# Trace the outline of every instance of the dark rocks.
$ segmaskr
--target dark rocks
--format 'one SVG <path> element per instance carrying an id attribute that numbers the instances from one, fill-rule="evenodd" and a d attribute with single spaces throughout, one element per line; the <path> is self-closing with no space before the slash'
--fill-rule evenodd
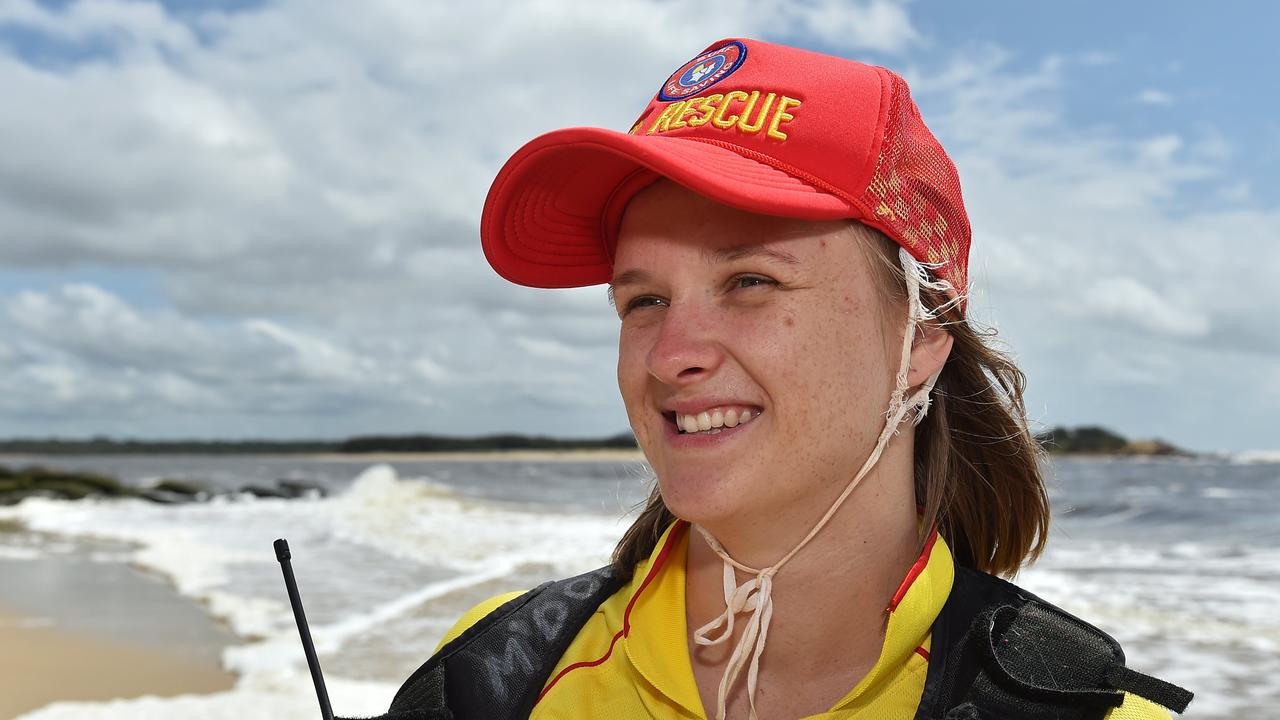
<path id="1" fill-rule="evenodd" d="M 303 481 L 285 478 L 277 481 L 277 487 L 291 498 L 305 498 L 323 497 L 327 494 L 325 490 L 322 486 Z"/>
<path id="2" fill-rule="evenodd" d="M 203 487 L 188 481 L 171 479 L 162 479 L 151 486 L 150 490 L 167 494 L 174 494 L 193 498 L 198 495 L 208 493 Z"/>
<path id="3" fill-rule="evenodd" d="M 142 489 L 137 491 L 136 497 L 160 504 L 183 504 L 195 501 L 198 499 L 194 496 L 152 489 Z"/>
<path id="4" fill-rule="evenodd" d="M 80 473 L 54 470 L 36 466 L 15 470 L 0 467 L 0 504 L 13 504 L 26 497 L 37 496 L 64 499 L 79 499 L 91 496 L 122 497 L 133 495 L 134 491 L 112 478 L 89 473 Z"/>
<path id="5" fill-rule="evenodd" d="M 238 492 L 242 494 L 248 494 L 260 498 L 269 498 L 286 499 L 290 497 L 287 493 L 275 488 L 256 485 L 243 486 Z"/>
<path id="6" fill-rule="evenodd" d="M 57 499 L 76 500 L 92 497 L 123 498 L 135 498 L 162 504 L 178 504 L 206 501 L 218 495 L 234 497 L 247 494 L 259 498 L 286 499 L 323 497 L 326 493 L 321 486 L 294 479 L 281 479 L 274 486 L 250 485 L 234 491 L 212 492 L 202 485 L 188 480 L 162 479 L 146 487 L 132 487 L 109 477 L 95 474 L 52 469 L 36 466 L 14 469 L 0 466 L 0 505 L 16 503 L 27 497 L 44 497 Z"/>

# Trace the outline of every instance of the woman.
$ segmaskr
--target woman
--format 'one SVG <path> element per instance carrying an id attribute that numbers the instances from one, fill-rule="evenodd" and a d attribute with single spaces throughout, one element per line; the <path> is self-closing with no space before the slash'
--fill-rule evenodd
<path id="1" fill-rule="evenodd" d="M 670 76 L 628 134 L 579 127 L 534 139 L 509 160 L 492 187 L 481 222 L 485 253 L 499 274 L 524 286 L 565 287 L 607 283 L 620 318 L 618 381 L 633 430 L 658 480 L 648 503 L 617 548 L 612 567 L 532 591 L 494 598 L 469 612 L 401 691 L 392 709 L 412 717 L 454 717 L 615 718 L 1167 718 L 1158 702 L 1182 710 L 1190 694 L 1127 669 L 1109 637 L 991 575 L 1012 573 L 1043 550 L 1049 515 L 1036 446 L 1024 423 L 1021 371 L 986 344 L 964 317 L 969 228 L 954 167 L 922 121 L 903 80 L 881 68 L 752 40 L 718 41 Z"/>

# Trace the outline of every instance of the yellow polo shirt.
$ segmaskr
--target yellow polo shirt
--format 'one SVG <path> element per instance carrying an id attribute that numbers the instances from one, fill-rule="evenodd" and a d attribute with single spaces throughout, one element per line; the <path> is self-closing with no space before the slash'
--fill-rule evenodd
<path id="1" fill-rule="evenodd" d="M 577 720 L 585 718 L 636 720 L 651 718 L 704 720 L 708 717 L 701 703 L 688 652 L 685 610 L 685 574 L 689 525 L 679 520 L 665 531 L 648 560 L 638 564 L 632 580 L 603 603 L 583 627 L 552 672 L 533 711 L 530 720 Z M 932 624 L 946 601 L 954 579 L 953 558 L 944 540 L 935 533 L 899 588 L 888 611 L 888 620 L 881 655 L 871 670 L 828 711 L 810 716 L 805 720 L 912 720 L 923 692 L 928 666 Z M 1138 696 L 1126 695 L 1124 704 L 1108 713 L 1107 720 L 1170 720 L 1166 710 Z M 503 603 L 522 594 L 518 592 L 493 597 L 467 612 L 440 642 L 442 646 Z"/>

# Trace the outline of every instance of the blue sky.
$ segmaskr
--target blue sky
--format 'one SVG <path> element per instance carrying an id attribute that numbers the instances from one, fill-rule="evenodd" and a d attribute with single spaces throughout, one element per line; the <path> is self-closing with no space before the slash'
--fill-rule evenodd
<path id="1" fill-rule="evenodd" d="M 617 322 L 598 288 L 547 294 L 503 285 L 485 265 L 476 236 L 480 204 L 498 166 L 523 142 L 553 127 L 588 124 L 624 129 L 669 72 L 716 38 L 740 35 L 795 44 L 890 66 L 908 78 L 926 120 L 957 161 L 974 227 L 974 317 L 997 328 L 1029 375 L 1028 408 L 1035 425 L 1101 423 L 1134 437 L 1158 436 L 1197 450 L 1275 449 L 1280 416 L 1280 351 L 1266 278 L 1280 268 L 1280 119 L 1272 32 L 1280 13 L 1274 4 L 1161 3 L 1158 10 L 1124 3 L 916 3 L 759 0 L 715 8 L 652 0 L 605 3 L 361 3 L 284 1 L 259 3 L 9 2 L 0 11 L 0 273 L 0 436 L 291 437 L 372 433 L 537 431 L 593 436 L 627 428 L 613 379 Z"/>
<path id="2" fill-rule="evenodd" d="M 1037 62 L 1047 54 L 1072 55 L 1096 51 L 1109 62 L 1080 68 L 1064 89 L 1065 118 L 1083 128 L 1111 129 L 1130 136 L 1175 132 L 1190 135 L 1216 131 L 1242 150 L 1234 159 L 1243 178 L 1273 177 L 1280 157 L 1280 78 L 1276 77 L 1278 55 L 1274 37 L 1266 29 L 1280 24 L 1280 5 L 1262 2 L 1218 4 L 1180 1 L 1154 4 L 1106 2 L 1045 3 L 921 3 L 912 8 L 921 31 L 937 39 L 934 48 L 956 48 L 969 43 L 998 45 L 1013 54 L 1017 62 Z M 1253 191 L 1273 207 L 1280 197 L 1275 183 L 1257 182 Z M 1137 96 L 1148 89 L 1169 95 L 1169 104 L 1138 101 Z"/>

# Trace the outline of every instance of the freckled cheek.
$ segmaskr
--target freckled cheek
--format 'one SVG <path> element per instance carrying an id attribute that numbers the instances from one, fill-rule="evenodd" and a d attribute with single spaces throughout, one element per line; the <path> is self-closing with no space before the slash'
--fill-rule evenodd
<path id="1" fill-rule="evenodd" d="M 618 387 L 631 422 L 637 433 L 642 432 L 641 428 L 636 427 L 644 417 L 645 392 L 649 376 L 647 365 L 647 359 L 650 346 L 645 343 L 645 338 L 634 332 L 623 330 L 620 336 L 617 375 Z"/>
<path id="2" fill-rule="evenodd" d="M 787 333 L 779 335 L 779 344 L 772 353 L 780 387 L 785 387 L 786 404 L 791 407 L 800 426 L 811 432 L 816 428 L 827 430 L 847 423 L 849 418 L 862 412 L 859 408 L 874 400 L 867 386 L 876 370 L 867 363 L 868 339 L 859 336 L 846 317 L 834 312 L 792 318 Z"/>
<path id="3" fill-rule="evenodd" d="M 821 381 L 813 376 L 814 337 L 809 320 L 790 312 L 734 323 L 729 334 L 730 350 L 754 381 L 766 392 L 768 400 L 783 422 L 782 428 L 788 435 L 793 428 L 797 437 L 803 437 L 815 400 L 822 394 Z"/>

